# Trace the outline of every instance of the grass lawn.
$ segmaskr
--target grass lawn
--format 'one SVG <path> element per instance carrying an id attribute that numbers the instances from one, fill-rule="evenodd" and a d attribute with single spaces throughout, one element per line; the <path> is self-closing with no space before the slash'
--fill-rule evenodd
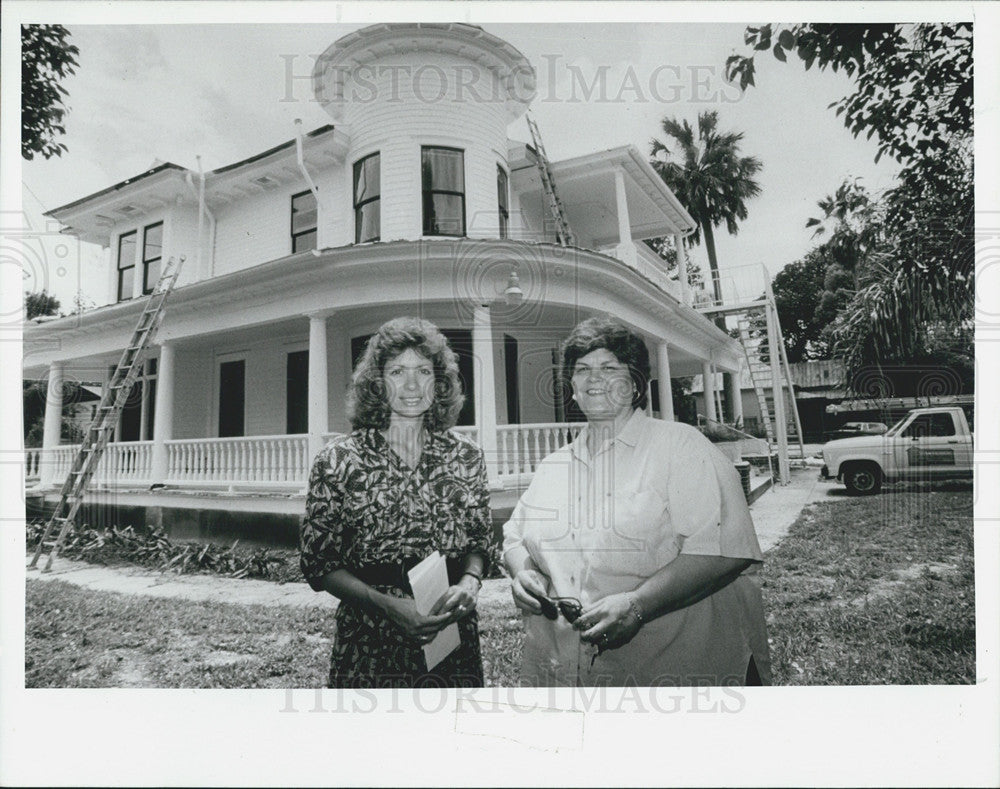
<path id="1" fill-rule="evenodd" d="M 975 678 L 975 644 L 971 490 L 894 490 L 875 497 L 818 504 L 806 509 L 781 544 L 767 555 L 763 581 L 776 684 L 808 685 L 972 683 Z M 27 687 L 237 687 L 241 688 L 320 687 L 326 683 L 333 615 L 324 610 L 192 602 L 89 591 L 61 582 L 27 581 L 25 682 Z M 521 649 L 521 622 L 508 595 L 483 597 L 479 607 L 487 685 L 515 685 Z"/>
<path id="2" fill-rule="evenodd" d="M 25 686 L 30 687 L 320 688 L 327 682 L 334 615 L 325 609 L 195 602 L 88 590 L 64 582 L 28 580 L 26 598 Z M 482 645 L 487 684 L 494 685 L 513 681 L 520 658 L 521 634 L 520 618 L 506 601 L 481 601 L 480 608 Z"/>
<path id="3" fill-rule="evenodd" d="M 804 510 L 786 538 L 766 556 L 763 580 L 775 685 L 929 684 L 973 683 L 975 679 L 975 626 L 973 544 L 973 498 L 970 485 L 953 483 L 933 490 L 889 489 L 878 496 L 811 505 Z"/>

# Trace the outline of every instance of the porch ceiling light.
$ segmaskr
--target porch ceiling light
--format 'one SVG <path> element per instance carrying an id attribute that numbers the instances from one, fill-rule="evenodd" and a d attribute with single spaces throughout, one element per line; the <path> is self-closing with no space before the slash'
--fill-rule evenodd
<path id="1" fill-rule="evenodd" d="M 520 304 L 524 297 L 524 294 L 520 287 L 517 265 L 515 265 L 510 272 L 507 286 L 503 292 L 504 298 L 507 304 L 513 306 Z"/>

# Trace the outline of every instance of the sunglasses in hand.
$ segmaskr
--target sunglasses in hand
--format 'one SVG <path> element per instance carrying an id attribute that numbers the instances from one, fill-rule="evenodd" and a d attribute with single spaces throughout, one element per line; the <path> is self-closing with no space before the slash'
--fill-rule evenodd
<path id="1" fill-rule="evenodd" d="M 543 615 L 550 620 L 555 621 L 561 613 L 566 620 L 572 624 L 581 616 L 583 608 L 581 603 L 578 599 L 570 597 L 550 597 L 532 594 L 541 605 Z"/>

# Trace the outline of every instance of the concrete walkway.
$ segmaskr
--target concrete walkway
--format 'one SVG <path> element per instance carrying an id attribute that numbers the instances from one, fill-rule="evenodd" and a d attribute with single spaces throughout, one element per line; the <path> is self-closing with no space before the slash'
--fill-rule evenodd
<path id="1" fill-rule="evenodd" d="M 336 608 L 336 599 L 326 594 L 314 593 L 305 582 L 280 584 L 266 580 L 228 578 L 210 574 L 194 574 L 180 575 L 133 566 L 107 567 L 58 557 L 50 573 L 41 573 L 38 569 L 25 571 L 28 580 L 52 581 L 59 580 L 94 590 L 199 601 L 282 606 Z M 764 494 L 750 507 L 762 549 L 766 552 L 775 546 L 785 535 L 805 505 L 826 498 L 830 483 L 819 482 L 816 468 L 793 469 L 790 485 L 775 486 Z M 482 602 L 500 602 L 511 599 L 507 579 L 485 580 L 480 596 Z"/>

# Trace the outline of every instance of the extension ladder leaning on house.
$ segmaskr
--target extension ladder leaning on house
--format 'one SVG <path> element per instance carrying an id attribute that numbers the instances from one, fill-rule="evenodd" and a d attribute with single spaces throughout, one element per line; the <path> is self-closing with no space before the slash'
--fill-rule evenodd
<path id="1" fill-rule="evenodd" d="M 48 559 L 42 571 L 48 572 L 58 551 L 72 527 L 83 500 L 86 489 L 98 465 L 131 391 L 141 371 L 145 352 L 153 340 L 162 320 L 165 301 L 174 287 L 185 258 L 182 256 L 175 267 L 173 259 L 169 259 L 145 305 L 131 338 L 124 351 L 98 407 L 96 413 L 61 489 L 59 501 L 43 532 L 28 568 L 35 568 L 57 524 L 60 528 L 55 542 L 51 544 Z"/>

